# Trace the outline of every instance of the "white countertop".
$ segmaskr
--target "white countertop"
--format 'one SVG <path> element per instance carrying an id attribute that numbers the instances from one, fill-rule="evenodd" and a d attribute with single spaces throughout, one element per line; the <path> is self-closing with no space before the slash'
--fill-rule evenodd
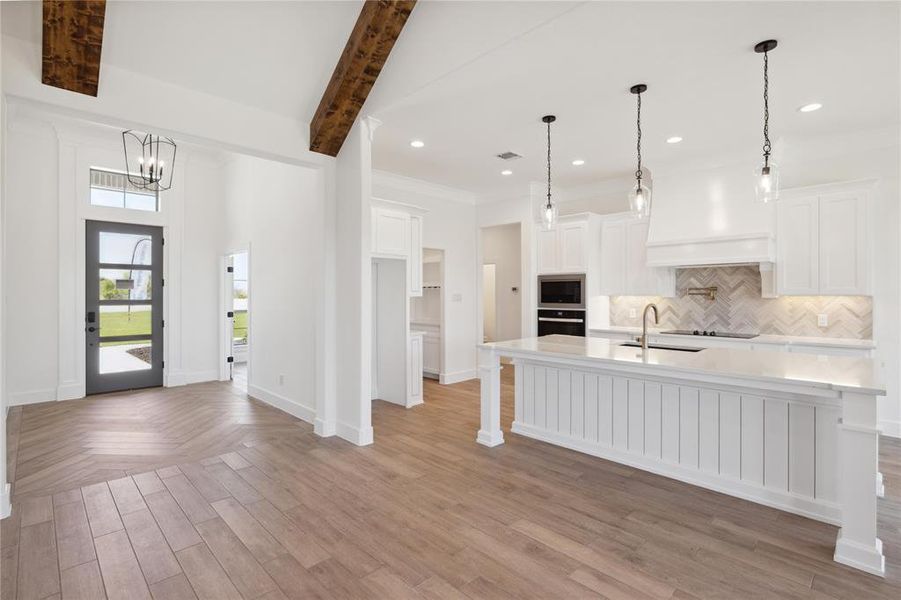
<path id="1" fill-rule="evenodd" d="M 662 334 L 660 328 L 649 328 L 648 333 L 663 338 L 702 340 L 709 339 L 726 342 L 783 345 L 798 345 L 861 349 L 872 349 L 877 346 L 872 339 L 861 339 L 807 336 L 789 336 L 766 334 L 762 334 L 750 339 L 719 337 L 708 338 L 703 336 L 668 334 Z M 606 333 L 640 335 L 642 331 L 640 327 L 614 326 L 590 329 L 590 333 L 602 335 Z"/>
<path id="2" fill-rule="evenodd" d="M 738 379 L 801 384 L 819 388 L 884 395 L 885 387 L 875 361 L 868 358 L 832 356 L 782 352 L 762 352 L 726 347 L 710 348 L 697 352 L 687 352 L 650 349 L 644 353 L 639 348 L 621 346 L 622 341 L 602 338 L 552 335 L 484 344 L 479 347 L 496 349 L 502 356 L 506 350 L 522 355 L 562 357 L 601 363 L 619 363 L 631 366 L 645 365 L 655 370 L 684 374 L 700 374 L 731 377 Z M 678 345 L 678 339 L 673 339 L 673 345 Z"/>

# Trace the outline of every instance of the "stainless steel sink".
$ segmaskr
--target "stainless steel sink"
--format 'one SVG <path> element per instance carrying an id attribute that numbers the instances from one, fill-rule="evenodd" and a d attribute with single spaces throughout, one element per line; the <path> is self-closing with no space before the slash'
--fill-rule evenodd
<path id="1" fill-rule="evenodd" d="M 649 344 L 648 349 L 688 352 L 699 352 L 706 349 L 701 347 L 695 347 L 679 346 L 659 344 Z M 627 347 L 641 348 L 641 344 L 637 342 L 626 342 L 619 345 Z"/>

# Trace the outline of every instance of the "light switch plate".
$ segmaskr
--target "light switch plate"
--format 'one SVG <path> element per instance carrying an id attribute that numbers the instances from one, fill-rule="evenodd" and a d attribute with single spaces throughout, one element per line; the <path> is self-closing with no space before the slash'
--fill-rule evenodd
<path id="1" fill-rule="evenodd" d="M 452 302 L 462 302 L 462 293 L 453 293 L 452 296 Z"/>
<path id="2" fill-rule="evenodd" d="M 828 315 L 826 314 L 818 314 L 817 317 L 817 323 L 819 327 L 827 327 L 828 325 Z"/>

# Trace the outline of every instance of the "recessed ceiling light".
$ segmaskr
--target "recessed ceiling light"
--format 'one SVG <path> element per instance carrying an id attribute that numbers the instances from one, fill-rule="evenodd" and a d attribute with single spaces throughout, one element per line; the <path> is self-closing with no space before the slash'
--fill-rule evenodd
<path id="1" fill-rule="evenodd" d="M 573 160 L 572 163 L 575 166 L 581 166 L 585 164 L 585 161 L 582 159 L 575 159 L 577 160 Z"/>
<path id="2" fill-rule="evenodd" d="M 512 170 L 504 170 L 500 172 L 502 175 L 507 176 L 512 175 Z"/>
<path id="3" fill-rule="evenodd" d="M 801 106 L 798 110 L 801 112 L 812 112 L 818 110 L 823 107 L 821 103 L 811 103 Z"/>
<path id="4" fill-rule="evenodd" d="M 684 140 L 683 139 L 682 137 L 678 136 L 674 136 L 667 138 L 666 141 L 669 144 L 674 144 L 679 143 Z"/>
<path id="5" fill-rule="evenodd" d="M 410 142 L 410 145 L 415 148 L 421 148 L 425 145 L 423 141 L 419 140 L 414 140 Z"/>

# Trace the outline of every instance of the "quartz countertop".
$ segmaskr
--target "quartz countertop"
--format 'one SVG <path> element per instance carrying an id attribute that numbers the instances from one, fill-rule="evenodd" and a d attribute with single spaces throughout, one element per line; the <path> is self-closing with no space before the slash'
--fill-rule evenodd
<path id="1" fill-rule="evenodd" d="M 640 348 L 621 346 L 622 341 L 599 338 L 558 335 L 545 336 L 484 344 L 479 347 L 495 349 L 501 356 L 507 350 L 518 355 L 548 356 L 600 363 L 647 366 L 649 371 L 677 373 L 682 377 L 687 374 L 693 374 L 732 378 L 741 381 L 755 380 L 776 383 L 791 383 L 826 389 L 884 395 L 886 390 L 875 360 L 866 358 L 782 352 L 760 352 L 728 347 L 709 348 L 696 352 L 649 349 L 643 353 Z M 678 336 L 673 336 L 672 345 L 678 345 Z"/>
<path id="2" fill-rule="evenodd" d="M 750 339 L 713 336 L 712 338 L 702 336 L 671 334 L 662 334 L 660 328 L 649 328 L 648 333 L 662 338 L 702 340 L 711 339 L 728 342 L 739 343 L 782 345 L 797 345 L 860 349 L 873 349 L 877 346 L 872 339 L 861 339 L 809 336 L 790 336 L 767 334 L 762 334 Z M 642 329 L 638 327 L 618 326 L 609 326 L 601 328 L 594 328 L 590 330 L 591 334 L 603 335 L 607 333 L 620 334 L 641 335 Z"/>

